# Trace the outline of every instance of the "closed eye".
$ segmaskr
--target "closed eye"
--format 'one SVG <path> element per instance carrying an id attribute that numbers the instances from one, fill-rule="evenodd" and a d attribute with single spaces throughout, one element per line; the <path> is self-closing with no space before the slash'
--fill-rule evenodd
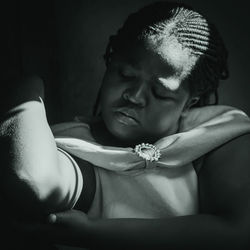
<path id="1" fill-rule="evenodd" d="M 153 96 L 154 95 L 157 99 L 168 100 L 174 99 L 173 94 L 172 96 L 170 92 L 169 94 L 167 90 L 166 92 L 166 89 L 154 87 L 152 89 Z"/>
<path id="2" fill-rule="evenodd" d="M 158 99 L 166 100 L 170 98 L 167 96 L 162 95 L 158 93 L 154 90 L 153 91 L 153 95 Z"/>

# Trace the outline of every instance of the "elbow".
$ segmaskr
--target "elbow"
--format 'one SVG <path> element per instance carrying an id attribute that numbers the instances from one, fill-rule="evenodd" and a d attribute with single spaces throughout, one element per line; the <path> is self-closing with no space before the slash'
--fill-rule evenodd
<path id="1" fill-rule="evenodd" d="M 29 192 L 31 197 L 33 196 L 34 203 L 32 204 L 37 204 L 40 209 L 42 213 L 49 214 L 49 213 L 57 211 L 60 206 L 61 200 L 63 196 L 61 178 L 61 174 L 57 171 L 52 171 L 56 169 L 51 167 L 50 169 L 51 171 L 45 170 L 47 171 L 34 171 L 37 173 L 27 174 L 19 174 L 19 178 L 23 183 L 23 185 L 27 187 L 30 191 Z M 39 169 L 45 169 L 44 167 Z"/>
<path id="2" fill-rule="evenodd" d="M 31 179 L 23 178 L 22 175 L 13 172 L 9 173 L 9 172 L 5 174 L 2 183 L 2 192 L 4 201 L 7 206 L 7 208 L 16 218 L 20 219 L 30 219 L 40 217 L 42 214 L 42 204 L 39 195 L 38 188 L 33 184 Z"/>
<path id="3" fill-rule="evenodd" d="M 8 206 L 8 209 L 14 212 L 12 214 L 18 218 L 24 219 L 33 220 L 41 219 L 49 213 L 55 211 L 56 204 L 55 197 L 59 196 L 58 194 L 59 190 L 54 188 L 55 184 L 52 185 L 52 182 L 50 176 L 45 177 L 30 175 L 21 171 L 17 173 L 9 173 L 4 176 L 2 184 L 3 198 Z"/>

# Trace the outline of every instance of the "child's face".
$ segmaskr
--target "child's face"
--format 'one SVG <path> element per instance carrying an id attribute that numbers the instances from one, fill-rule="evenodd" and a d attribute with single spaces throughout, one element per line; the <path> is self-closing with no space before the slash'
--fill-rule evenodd
<path id="1" fill-rule="evenodd" d="M 183 54 L 178 46 L 174 48 L 169 52 L 162 54 L 162 48 L 156 48 L 140 46 L 137 45 L 131 49 L 118 54 L 113 55 L 111 63 L 108 67 L 104 77 L 101 96 L 101 107 L 102 117 L 109 131 L 117 138 L 127 143 L 134 144 L 144 142 L 148 142 L 152 143 L 164 136 L 175 133 L 178 129 L 178 124 L 182 113 L 188 106 L 190 95 L 188 85 L 184 80 L 187 73 L 187 62 L 188 58 L 182 59 Z"/>

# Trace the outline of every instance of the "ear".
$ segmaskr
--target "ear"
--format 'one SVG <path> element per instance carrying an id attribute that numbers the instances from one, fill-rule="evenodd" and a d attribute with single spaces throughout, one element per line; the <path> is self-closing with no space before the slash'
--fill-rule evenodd
<path id="1" fill-rule="evenodd" d="M 194 97 L 193 97 L 188 100 L 185 106 L 184 110 L 187 111 L 188 110 L 200 100 L 200 97 L 196 97 L 198 96 Z"/>

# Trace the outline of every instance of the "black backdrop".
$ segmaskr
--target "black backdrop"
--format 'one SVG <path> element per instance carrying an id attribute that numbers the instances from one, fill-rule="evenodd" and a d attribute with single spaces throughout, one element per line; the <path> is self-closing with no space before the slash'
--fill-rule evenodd
<path id="1" fill-rule="evenodd" d="M 35 73 L 43 77 L 45 81 L 46 97 L 45 101 L 49 123 L 53 123 L 72 119 L 76 115 L 90 115 L 105 68 L 102 56 L 105 50 L 109 35 L 115 33 L 129 14 L 144 5 L 153 2 L 148 0 L 91 0 L 86 1 L 82 0 L 20 1 L 8 0 L 2 8 L 2 38 L 6 43 L 2 48 L 2 59 L 5 65 L 4 74 Z M 249 81 L 250 67 L 250 56 L 249 9 L 246 5 L 247 1 L 212 0 L 208 1 L 196 0 L 183 0 L 203 13 L 217 26 L 225 41 L 229 50 L 229 58 L 230 78 L 222 83 L 219 91 L 221 104 L 231 105 L 243 109 L 250 115 L 250 85 Z"/>

